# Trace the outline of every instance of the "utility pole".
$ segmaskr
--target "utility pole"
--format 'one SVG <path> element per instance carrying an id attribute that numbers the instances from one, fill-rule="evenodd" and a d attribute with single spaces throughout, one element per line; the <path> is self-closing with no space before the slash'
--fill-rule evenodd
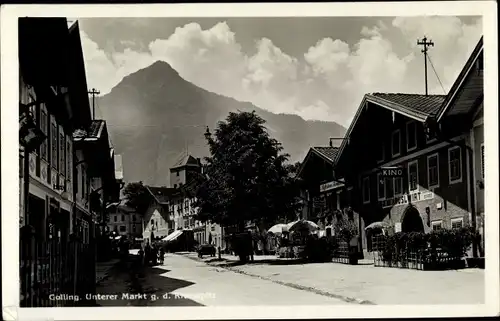
<path id="1" fill-rule="evenodd" d="M 92 95 L 92 109 L 93 111 L 92 116 L 92 120 L 95 120 L 95 96 L 100 94 L 100 91 L 98 91 L 94 88 L 92 88 L 92 90 L 87 93 Z"/>
<path id="2" fill-rule="evenodd" d="M 428 40 L 426 36 L 423 36 L 425 37 L 421 40 L 423 41 L 417 40 L 417 45 L 419 45 L 423 46 L 423 48 L 420 52 L 424 53 L 424 63 L 425 81 L 425 94 L 427 97 L 428 93 L 427 74 L 427 55 L 428 47 L 431 46 L 432 46 L 433 48 L 434 44 L 431 40 L 427 41 Z"/>

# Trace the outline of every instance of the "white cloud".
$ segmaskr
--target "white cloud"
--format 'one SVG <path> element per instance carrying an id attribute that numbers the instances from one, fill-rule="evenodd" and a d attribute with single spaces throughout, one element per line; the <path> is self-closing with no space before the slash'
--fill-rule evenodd
<path id="1" fill-rule="evenodd" d="M 481 21 L 468 25 L 454 17 L 434 17 L 408 18 L 395 18 L 389 27 L 380 22 L 375 25 L 362 27 L 358 41 L 328 38 L 320 39 L 299 58 L 289 55 L 267 38 L 257 39 L 255 45 L 256 52 L 252 56 L 245 53 L 226 22 L 221 22 L 208 29 L 202 29 L 198 23 L 191 23 L 177 28 L 168 39 L 157 39 L 149 44 L 149 53 L 127 49 L 122 52 L 105 52 L 82 32 L 82 42 L 86 64 L 88 84 L 106 93 L 125 76 L 149 65 L 158 60 L 166 61 L 184 78 L 205 89 L 242 100 L 250 101 L 262 108 L 279 113 L 287 112 L 297 114 L 307 119 L 336 120 L 347 127 L 363 95 L 367 92 L 381 91 L 392 92 L 402 91 L 422 92 L 422 63 L 420 50 L 416 44 L 416 39 L 426 35 L 437 44 L 429 52 L 434 66 L 448 90 L 481 34 Z M 431 79 L 430 88 L 439 88 L 437 81 Z"/>

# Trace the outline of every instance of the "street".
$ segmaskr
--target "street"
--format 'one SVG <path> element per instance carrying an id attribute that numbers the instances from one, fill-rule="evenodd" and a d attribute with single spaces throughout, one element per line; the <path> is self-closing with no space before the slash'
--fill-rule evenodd
<path id="1" fill-rule="evenodd" d="M 341 300 L 327 296 L 301 290 L 233 272 L 225 269 L 211 266 L 180 255 L 166 254 L 164 265 L 152 267 L 141 267 L 135 263 L 136 256 L 131 256 L 132 260 L 125 265 L 117 265 L 109 277 L 101 282 L 97 288 L 97 293 L 103 296 L 116 295 L 114 299 L 97 300 L 98 306 L 225 306 L 248 305 L 322 305 L 349 304 Z M 151 300 L 152 295 L 156 295 L 157 300 Z M 146 294 L 148 298 L 144 298 L 141 294 Z"/>

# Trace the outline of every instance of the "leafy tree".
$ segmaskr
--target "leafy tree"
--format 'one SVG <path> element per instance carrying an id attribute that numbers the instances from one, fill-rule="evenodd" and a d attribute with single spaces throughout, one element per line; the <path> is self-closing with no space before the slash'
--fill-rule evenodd
<path id="1" fill-rule="evenodd" d="M 207 179 L 197 191 L 197 205 L 200 209 L 197 219 L 217 223 L 223 226 L 235 226 L 240 233 L 244 231 L 246 223 L 253 222 L 259 225 L 264 224 L 272 224 L 281 217 L 295 217 L 298 206 L 297 201 L 298 189 L 286 163 L 289 155 L 281 153 L 283 149 L 280 143 L 269 135 L 264 127 L 265 121 L 254 112 L 231 112 L 225 121 L 219 122 L 213 136 L 207 129 L 206 137 L 209 147 L 211 156 L 205 158 Z"/>
<path id="2" fill-rule="evenodd" d="M 124 189 L 124 194 L 127 199 L 127 205 L 135 209 L 139 214 L 143 215 L 146 211 L 149 206 L 152 196 L 144 185 L 142 181 L 137 182 L 133 182 L 126 185 Z"/>

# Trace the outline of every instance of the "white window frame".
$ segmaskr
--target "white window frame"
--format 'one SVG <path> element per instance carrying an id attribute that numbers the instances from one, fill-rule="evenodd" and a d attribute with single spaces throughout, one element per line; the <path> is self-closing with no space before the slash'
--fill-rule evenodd
<path id="1" fill-rule="evenodd" d="M 451 227 L 453 230 L 453 224 L 459 222 L 461 223 L 461 227 L 460 227 L 461 229 L 464 225 L 464 221 L 463 217 L 459 217 L 455 218 L 452 218 L 451 221 Z"/>
<path id="2" fill-rule="evenodd" d="M 371 192 L 370 183 L 370 178 L 371 177 L 367 176 L 362 179 L 362 198 L 363 204 L 367 204 L 370 203 L 371 199 L 370 190 Z M 368 186 L 368 195 L 366 195 L 365 194 L 365 185 Z M 367 198 L 365 197 L 367 196 Z"/>
<path id="3" fill-rule="evenodd" d="M 410 152 L 416 149 L 417 149 L 418 145 L 417 130 L 417 125 L 416 121 L 411 120 L 413 121 L 408 121 L 406 124 L 406 148 L 407 152 Z M 409 146 L 409 133 L 408 129 L 410 124 L 414 124 L 415 126 L 415 133 L 414 131 L 415 137 L 415 146 L 411 148 Z"/>
<path id="4" fill-rule="evenodd" d="M 408 180 L 408 189 L 409 193 L 416 192 L 420 191 L 419 190 L 419 175 L 418 160 L 413 160 L 415 161 L 408 162 L 407 168 L 408 174 L 407 172 Z M 416 184 L 416 188 L 415 190 L 411 190 L 411 180 L 410 169 L 412 165 L 413 165 L 416 164 L 417 170 Z"/>
<path id="5" fill-rule="evenodd" d="M 381 163 L 385 161 L 386 155 L 385 151 L 386 149 L 384 144 L 382 143 L 383 144 L 379 146 L 379 150 L 377 151 L 381 152 L 381 155 L 378 155 L 379 157 L 377 160 L 377 163 Z M 380 158 L 380 156 L 381 156 L 383 157 Z"/>
<path id="6" fill-rule="evenodd" d="M 394 130 L 391 134 L 391 153 L 392 157 L 397 157 L 401 155 L 401 133 L 400 129 L 396 129 L 398 130 Z M 394 151 L 394 135 L 397 134 L 399 138 L 399 149 L 398 153 L 395 154 Z"/>
<path id="7" fill-rule="evenodd" d="M 378 200 L 380 201 L 385 200 L 386 196 L 385 189 L 385 179 L 382 175 L 382 173 L 377 173 L 377 192 Z M 380 184 L 381 180 L 383 183 L 382 190 L 384 195 L 382 197 L 380 194 Z"/>
<path id="8" fill-rule="evenodd" d="M 439 188 L 440 184 L 440 180 L 439 173 L 440 173 L 439 168 L 439 153 L 433 153 L 435 154 L 428 155 L 427 158 L 427 181 L 429 190 L 432 189 Z M 429 160 L 433 157 L 437 157 L 437 184 L 433 185 L 430 184 L 430 162 Z"/>
<path id="9" fill-rule="evenodd" d="M 481 178 L 484 179 L 485 175 L 485 164 L 484 147 L 484 143 L 481 143 L 480 146 L 480 152 L 481 170 Z"/>
<path id="10" fill-rule="evenodd" d="M 449 148 L 448 149 L 448 172 L 449 184 L 453 184 L 462 182 L 463 178 L 463 165 L 462 154 L 462 150 L 460 146 L 454 146 Z M 453 180 L 451 176 L 451 161 L 450 156 L 452 151 L 459 149 L 459 156 L 460 164 L 459 168 L 460 172 L 460 178 Z"/>
<path id="11" fill-rule="evenodd" d="M 395 197 L 400 196 L 404 195 L 403 194 L 404 186 L 404 182 L 403 177 L 400 177 L 399 179 L 401 180 L 401 188 L 399 193 L 396 193 L 395 187 L 396 185 L 396 183 L 395 183 L 398 178 L 398 176 L 397 178 L 396 176 L 393 180 L 393 187 L 394 195 Z"/>
<path id="12" fill-rule="evenodd" d="M 433 220 L 435 221 L 431 221 L 431 228 L 433 232 L 434 230 L 434 226 L 439 225 L 440 225 L 441 228 L 439 229 L 444 229 L 443 224 L 443 220 Z"/>

